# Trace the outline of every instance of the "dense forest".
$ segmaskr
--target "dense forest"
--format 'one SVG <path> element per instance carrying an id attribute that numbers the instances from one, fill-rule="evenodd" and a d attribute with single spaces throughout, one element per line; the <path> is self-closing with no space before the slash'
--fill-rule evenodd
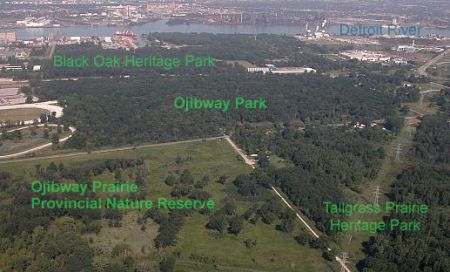
<path id="1" fill-rule="evenodd" d="M 190 138 L 220 135 L 224 130 L 229 131 L 237 125 L 246 123 L 298 121 L 305 124 L 343 123 L 357 121 L 368 124 L 373 120 L 395 116 L 395 109 L 398 105 L 395 95 L 385 90 L 395 85 L 388 78 L 383 80 L 376 78 L 372 80 L 362 75 L 349 78 L 341 78 L 333 79 L 318 75 L 284 76 L 266 76 L 229 71 L 207 75 L 188 75 L 173 77 L 152 74 L 132 79 L 88 79 L 73 81 L 40 82 L 36 89 L 36 94 L 43 99 L 49 100 L 58 99 L 65 108 L 62 123 L 77 126 L 77 133 L 67 142 L 67 146 L 79 148 L 147 142 L 159 142 Z M 188 112 L 174 108 L 173 101 L 176 96 L 189 97 L 198 97 L 204 99 L 231 99 L 231 104 L 238 95 L 252 100 L 261 97 L 267 100 L 267 109 L 263 110 L 230 109 L 225 113 L 220 110 L 192 110 Z"/>
<path id="2" fill-rule="evenodd" d="M 94 56 L 101 54 L 105 56 L 115 56 L 122 58 L 126 55 L 132 55 L 140 57 L 150 56 L 165 57 L 177 57 L 183 59 L 186 54 L 193 54 L 199 56 L 210 56 L 215 59 L 216 67 L 199 68 L 187 67 L 182 67 L 174 69 L 134 68 L 117 67 L 113 68 L 100 68 L 91 66 L 86 68 L 62 68 L 54 67 L 52 60 L 42 61 L 44 78 L 65 77 L 96 76 L 119 76 L 154 73 L 169 74 L 206 74 L 231 68 L 235 61 L 243 60 L 262 67 L 267 63 L 273 63 L 279 67 L 290 66 L 307 66 L 316 69 L 319 73 L 331 70 L 348 69 L 361 69 L 365 71 L 384 71 L 387 75 L 388 68 L 378 64 L 349 61 L 337 61 L 328 59 L 321 54 L 335 53 L 339 50 L 348 49 L 352 46 L 319 46 L 302 42 L 292 37 L 280 35 L 261 34 L 256 36 L 240 34 L 233 35 L 227 34 L 211 34 L 203 33 L 199 34 L 175 33 L 151 33 L 146 36 L 147 46 L 136 49 L 132 52 L 123 50 L 102 49 L 100 45 L 89 43 L 74 45 L 58 46 L 55 55 L 64 55 L 70 57 L 76 57 L 85 56 L 92 60 Z M 241 67 L 236 70 L 245 71 Z"/>
<path id="3" fill-rule="evenodd" d="M 396 68 L 394 72 L 384 73 L 385 67 L 351 61 L 333 61 L 320 56 L 336 49 L 303 43 L 292 37 L 276 35 L 258 35 L 256 39 L 251 35 L 152 33 L 147 35 L 149 45 L 132 53 L 137 56 L 153 55 L 167 57 L 182 56 L 186 54 L 210 55 L 217 59 L 236 61 L 245 60 L 262 65 L 271 60 L 282 66 L 289 65 L 301 66 L 306 63 L 318 70 L 318 74 L 300 75 L 267 75 L 247 73 L 243 68 L 220 62 L 214 69 L 185 67 L 171 70 L 137 69 L 126 71 L 121 68 L 104 68 L 68 69 L 54 68 L 49 62 L 44 70 L 47 77 L 111 75 L 102 78 L 55 81 L 33 81 L 36 95 L 45 100 L 57 99 L 66 108 L 62 123 L 77 126 L 77 132 L 65 145 L 70 147 L 91 149 L 106 145 L 138 144 L 145 142 L 162 142 L 190 138 L 213 136 L 232 132 L 237 127 L 250 123 L 276 123 L 293 122 L 305 125 L 361 123 L 368 126 L 373 120 L 385 120 L 387 130 L 397 131 L 400 125 L 396 110 L 401 102 L 417 100 L 417 88 L 397 88 L 405 80 L 412 80 L 404 69 Z M 264 98 L 268 106 L 266 110 L 231 109 L 225 113 L 220 110 L 193 110 L 186 112 L 174 109 L 173 100 L 177 96 L 207 99 L 231 99 L 232 103 L 237 96 L 251 99 Z M 84 44 L 58 47 L 56 53 L 69 56 L 94 56 L 100 52 L 104 55 L 130 55 L 130 52 L 119 50 L 102 50 L 98 45 Z M 343 69 L 351 72 L 336 78 L 325 76 L 320 73 L 330 69 Z M 167 45 L 174 45 L 168 50 Z"/>

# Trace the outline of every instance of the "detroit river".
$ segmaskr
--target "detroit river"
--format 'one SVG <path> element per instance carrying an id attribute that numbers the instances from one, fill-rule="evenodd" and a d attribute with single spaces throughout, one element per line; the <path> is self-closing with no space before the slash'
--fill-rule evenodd
<path id="1" fill-rule="evenodd" d="M 270 25 L 266 26 L 246 25 L 218 25 L 192 24 L 167 25 L 165 19 L 160 21 L 152 22 L 140 25 L 127 27 L 117 26 L 88 26 L 84 25 L 56 28 L 38 28 L 16 29 L 8 29 L 8 31 L 14 31 L 19 39 L 26 39 L 52 35 L 57 34 L 68 36 L 111 36 L 115 31 L 128 29 L 132 31 L 139 36 L 152 32 L 170 32 L 193 33 L 199 33 L 203 32 L 208 33 L 239 34 L 259 34 L 263 33 L 274 34 L 281 34 L 292 35 L 305 32 L 305 26 L 281 25 Z M 432 34 L 436 34 L 450 37 L 450 29 L 438 29 L 424 28 L 420 30 L 422 35 Z M 327 26 L 327 32 L 333 34 L 339 34 L 339 25 Z"/>

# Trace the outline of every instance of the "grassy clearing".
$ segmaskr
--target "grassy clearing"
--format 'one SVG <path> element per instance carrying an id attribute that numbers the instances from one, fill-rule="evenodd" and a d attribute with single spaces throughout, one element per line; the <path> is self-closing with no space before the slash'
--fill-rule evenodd
<path id="1" fill-rule="evenodd" d="M 180 262 L 180 271 L 183 271 L 192 265 L 192 255 L 199 255 L 204 256 L 218 263 L 220 268 L 234 267 L 236 271 L 244 271 L 250 269 L 257 271 L 329 271 L 322 260 L 319 251 L 313 251 L 301 246 L 292 238 L 292 234 L 286 234 L 275 230 L 273 225 L 268 225 L 261 223 L 254 225 L 246 223 L 244 230 L 237 236 L 226 234 L 220 234 L 210 231 L 203 227 L 207 222 L 207 217 L 195 216 L 189 219 L 189 223 L 180 233 L 181 238 L 177 246 L 174 250 L 184 253 L 187 258 L 183 258 Z M 210 271 L 214 268 L 212 263 L 197 263 L 197 267 L 198 271 Z M 258 242 L 255 248 L 249 249 L 245 247 L 244 242 L 247 239 L 254 239 Z"/>
<path id="2" fill-rule="evenodd" d="M 269 158 L 269 162 L 276 168 L 282 168 L 292 166 L 294 166 L 295 165 L 291 162 L 280 157 L 276 155 L 272 154 Z"/>
<path id="3" fill-rule="evenodd" d="M 428 94 L 424 96 L 422 103 L 417 102 L 407 103 L 403 103 L 403 105 L 407 106 L 413 111 L 415 111 L 410 114 L 413 116 L 417 116 L 417 113 L 420 113 L 428 115 L 429 114 L 433 114 L 437 113 L 438 109 L 438 108 L 434 102 L 430 100 L 430 97 L 434 94 Z"/>
<path id="4" fill-rule="evenodd" d="M 123 242 L 130 245 L 132 252 L 137 255 L 141 253 L 144 248 L 144 252 L 150 250 L 154 250 L 153 241 L 157 234 L 159 226 L 157 224 L 150 220 L 145 224 L 146 228 L 145 230 L 141 230 L 141 225 L 137 224 L 138 212 L 128 212 L 122 220 L 122 227 L 109 228 L 105 222 L 103 222 L 103 227 L 99 234 L 88 234 L 84 236 L 93 241 L 92 245 L 102 249 L 105 253 L 110 253 L 112 248 L 117 244 Z"/>
<path id="5" fill-rule="evenodd" d="M 275 230 L 276 223 L 269 225 L 259 222 L 255 225 L 246 222 L 244 229 L 238 236 L 225 233 L 221 234 L 204 228 L 209 217 L 196 213 L 186 218 L 186 222 L 178 235 L 177 246 L 158 251 L 152 245 L 159 226 L 149 220 L 143 232 L 136 220 L 142 212 L 133 211 L 126 214 L 119 229 L 108 227 L 105 222 L 101 222 L 104 227 L 98 235 L 92 234 L 84 236 L 92 241 L 91 246 L 96 248 L 96 252 L 102 252 L 95 258 L 100 262 L 109 256 L 111 249 L 120 242 L 125 242 L 130 245 L 136 260 L 141 263 L 146 263 L 150 271 L 157 271 L 158 264 L 162 256 L 176 252 L 179 257 L 175 271 L 333 271 L 323 259 L 320 251 L 299 245 L 293 238 L 302 230 L 298 222 L 294 233 L 288 234 Z M 246 199 L 238 195 L 232 181 L 237 175 L 248 173 L 251 169 L 243 163 L 225 140 L 180 144 L 162 147 L 153 147 L 141 149 L 78 156 L 67 158 L 9 163 L 0 165 L 0 170 L 8 171 L 23 179 L 31 181 L 36 164 L 46 167 L 52 160 L 57 164 L 61 161 L 66 167 L 79 166 L 100 160 L 119 158 L 144 158 L 146 167 L 149 171 L 146 181 L 147 198 L 170 197 L 171 188 L 164 183 L 164 179 L 170 174 L 178 175 L 185 169 L 189 169 L 196 182 L 206 175 L 211 179 L 204 190 L 212 194 L 212 199 L 218 203 L 228 196 L 236 201 L 237 210 L 240 215 L 259 200 Z M 113 173 L 106 172 L 94 178 L 107 182 L 113 180 Z M 134 180 L 135 172 L 132 168 L 123 172 L 124 180 Z M 256 239 L 256 247 L 249 249 L 243 244 L 246 239 Z M 223 185 L 216 182 L 221 175 L 228 176 L 228 182 Z M 182 163 L 176 163 L 177 156 L 182 159 Z M 201 261 L 198 256 L 205 257 Z"/>
<path id="6" fill-rule="evenodd" d="M 32 148 L 38 146 L 48 143 L 50 143 L 51 139 L 51 135 L 56 132 L 56 128 L 50 127 L 48 128 L 49 132 L 49 138 L 43 138 L 43 135 L 45 128 L 41 127 L 37 127 L 35 131 L 36 135 L 33 135 L 30 128 L 20 130 L 21 138 L 20 140 L 16 138 L 14 139 L 9 139 L 1 141 L 0 151 L 0 155 L 4 155 L 11 154 L 27 150 Z M 60 138 L 64 138 L 71 133 L 67 131 L 63 131 L 60 135 Z M 10 136 L 18 132 L 7 132 Z"/>
<path id="7" fill-rule="evenodd" d="M 427 72 L 432 74 L 432 75 L 444 78 L 449 78 L 450 76 L 450 56 L 447 55 L 436 63 L 430 66 L 427 70 Z"/>
<path id="8" fill-rule="evenodd" d="M 236 64 L 241 66 L 245 68 L 257 67 L 255 65 L 245 60 L 225 60 L 224 62 L 228 63 L 226 64 L 230 64 L 234 66 L 236 65 Z"/>
<path id="9" fill-rule="evenodd" d="M 46 110 L 42 109 L 28 108 L 25 108 L 21 109 L 12 109 L 0 110 L 0 122 L 4 122 L 9 121 L 13 122 L 20 121 L 24 121 L 38 119 L 42 113 L 48 114 L 50 113 Z"/>

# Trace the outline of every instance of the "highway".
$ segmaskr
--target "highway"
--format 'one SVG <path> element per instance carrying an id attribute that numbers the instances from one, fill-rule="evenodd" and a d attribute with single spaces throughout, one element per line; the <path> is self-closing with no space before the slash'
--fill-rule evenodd
<path id="1" fill-rule="evenodd" d="M 447 50 L 438 55 L 424 64 L 418 68 L 417 72 L 419 75 L 429 77 L 438 80 L 446 80 L 445 78 L 437 77 L 431 75 L 430 76 L 426 70 L 432 65 L 433 65 L 442 59 L 449 53 L 450 53 L 450 49 L 447 49 Z"/>

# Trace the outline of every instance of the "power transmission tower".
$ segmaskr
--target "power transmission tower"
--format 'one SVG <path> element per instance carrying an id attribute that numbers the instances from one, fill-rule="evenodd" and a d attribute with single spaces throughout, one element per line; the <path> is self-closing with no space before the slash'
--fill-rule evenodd
<path id="1" fill-rule="evenodd" d="M 400 161 L 400 157 L 401 147 L 400 143 L 398 143 L 396 149 L 396 155 L 395 159 L 396 161 Z"/>
<path id="2" fill-rule="evenodd" d="M 374 194 L 374 205 L 378 205 L 379 203 L 379 199 L 381 192 L 380 186 L 376 186 L 376 188 L 373 194 Z"/>
<path id="3" fill-rule="evenodd" d="M 342 252 L 342 255 L 341 260 L 342 260 L 340 272 L 347 272 L 346 265 L 348 262 L 348 253 L 346 252 Z"/>

